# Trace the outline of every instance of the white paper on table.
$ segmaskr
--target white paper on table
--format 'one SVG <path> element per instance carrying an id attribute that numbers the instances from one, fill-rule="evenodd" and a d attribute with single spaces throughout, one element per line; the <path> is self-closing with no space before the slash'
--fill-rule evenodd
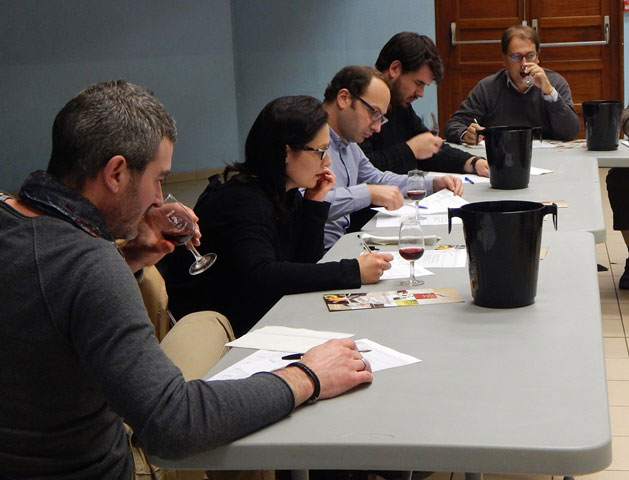
<path id="1" fill-rule="evenodd" d="M 220 380 L 230 380 L 247 378 L 256 373 L 273 371 L 282 368 L 296 360 L 282 360 L 281 357 L 288 354 L 298 352 L 290 351 L 282 352 L 266 350 L 258 350 L 240 361 L 211 377 L 209 381 Z M 363 357 L 369 361 L 373 372 L 420 362 L 421 360 L 389 348 L 367 339 L 361 339 L 356 341 L 357 346 L 359 350 L 371 350 L 368 352 L 363 352 Z"/>
<path id="2" fill-rule="evenodd" d="M 542 175 L 552 173 L 554 173 L 554 170 L 547 169 L 531 166 L 530 169 L 530 175 Z"/>
<path id="3" fill-rule="evenodd" d="M 544 148 L 556 148 L 557 146 L 556 144 L 545 141 L 535 140 L 533 140 L 532 145 L 533 149 Z"/>
<path id="4" fill-rule="evenodd" d="M 463 145 L 468 148 L 485 148 L 485 142 L 486 141 L 482 140 L 477 143 L 479 144 L 469 144 L 465 142 L 463 142 Z"/>
<path id="5" fill-rule="evenodd" d="M 451 190 L 443 189 L 419 201 L 419 205 L 424 208 L 420 208 L 420 214 L 425 215 L 443 213 L 447 213 L 448 208 L 457 208 L 470 202 L 455 194 Z M 405 204 L 400 209 L 394 210 L 388 210 L 383 207 L 376 207 L 372 209 L 386 215 L 403 217 L 414 216 L 416 211 L 414 205 L 409 205 Z"/>
<path id="6" fill-rule="evenodd" d="M 376 235 L 368 233 L 361 233 L 360 235 L 363 240 L 368 244 L 379 245 L 391 245 L 398 244 L 399 239 L 399 235 L 391 236 L 384 236 Z M 441 239 L 441 237 L 436 235 L 425 235 L 424 238 L 425 245 L 436 245 Z"/>
<path id="7" fill-rule="evenodd" d="M 337 338 L 345 338 L 352 337 L 354 334 L 336 332 L 320 331 L 298 328 L 294 328 L 279 326 L 266 326 L 259 329 L 252 331 L 233 341 L 226 344 L 227 346 L 234 347 L 259 349 L 279 351 L 299 352 L 303 352 L 330 339 Z"/>
<path id="8" fill-rule="evenodd" d="M 376 217 L 376 227 L 381 228 L 390 227 L 399 228 L 402 220 L 407 217 L 399 216 L 389 216 L 378 214 Z M 431 215 L 425 215 L 425 219 L 421 220 L 420 223 L 423 226 L 446 225 L 448 224 L 448 219 L 447 214 L 435 214 Z M 452 217 L 452 224 L 462 224 L 462 220 L 458 217 Z"/>
<path id="9" fill-rule="evenodd" d="M 382 280 L 397 279 L 408 278 L 410 273 L 409 262 L 401 257 L 398 252 L 387 252 L 393 254 L 393 259 L 390 263 L 392 268 L 385 270 L 380 278 Z M 434 275 L 434 273 L 420 265 L 419 262 L 415 262 L 414 273 L 416 277 Z"/>
<path id="10" fill-rule="evenodd" d="M 459 178 L 463 182 L 464 186 L 470 183 L 467 179 L 471 180 L 474 184 L 484 184 L 489 183 L 489 177 L 484 177 L 474 174 L 469 173 L 463 174 L 452 173 L 448 173 L 448 175 L 453 176 Z"/>
<path id="11" fill-rule="evenodd" d="M 621 143 L 628 147 L 629 147 L 629 140 L 621 140 Z"/>
<path id="12" fill-rule="evenodd" d="M 443 189 L 425 198 L 419 202 L 420 206 L 426 207 L 423 213 L 430 214 L 443 213 L 447 213 L 448 208 L 458 208 L 470 202 L 455 194 L 451 190 Z"/>
<path id="13" fill-rule="evenodd" d="M 533 140 L 532 143 L 532 148 L 536 149 L 539 148 L 556 148 L 556 144 L 545 141 Z M 468 148 L 484 148 L 485 146 L 485 141 L 481 140 L 477 145 L 464 143 L 466 144 L 463 144 Z"/>
<path id="14" fill-rule="evenodd" d="M 467 258 L 467 253 L 465 248 L 447 248 L 449 249 L 437 250 L 425 250 L 424 255 L 415 263 L 416 269 L 418 265 L 423 268 L 462 268 L 466 266 Z"/>

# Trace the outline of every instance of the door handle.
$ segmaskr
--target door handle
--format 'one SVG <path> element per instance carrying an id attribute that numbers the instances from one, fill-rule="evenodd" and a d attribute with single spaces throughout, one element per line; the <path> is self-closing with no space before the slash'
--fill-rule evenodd
<path id="1" fill-rule="evenodd" d="M 500 40 L 478 40 L 462 41 L 456 40 L 456 22 L 451 22 L 450 26 L 451 32 L 451 42 L 452 46 L 458 45 L 471 44 L 483 44 L 500 43 Z"/>
<path id="2" fill-rule="evenodd" d="M 603 20 L 604 34 L 604 39 L 599 41 L 587 41 L 567 42 L 545 43 L 541 43 L 539 47 L 556 47 L 579 46 L 586 46 L 607 45 L 609 44 L 610 34 L 610 23 L 609 16 L 605 15 Z M 538 31 L 538 19 L 532 19 L 531 26 L 535 31 Z"/>

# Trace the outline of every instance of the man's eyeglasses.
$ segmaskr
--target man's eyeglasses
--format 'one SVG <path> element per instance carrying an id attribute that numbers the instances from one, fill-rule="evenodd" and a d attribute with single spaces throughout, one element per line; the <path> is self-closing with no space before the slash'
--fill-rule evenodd
<path id="1" fill-rule="evenodd" d="M 370 112 L 370 117 L 373 122 L 378 122 L 382 125 L 386 124 L 389 120 L 385 116 L 374 107 L 367 102 L 358 95 L 354 95 L 357 99 L 361 101 L 368 109 L 371 113 Z"/>
<path id="2" fill-rule="evenodd" d="M 320 160 L 323 161 L 325 156 L 328 152 L 329 147 L 323 149 L 312 147 L 305 145 L 301 146 L 292 146 L 290 147 L 296 150 L 309 151 L 318 152 L 320 156 Z"/>
<path id="3" fill-rule="evenodd" d="M 513 63 L 517 63 L 521 62 L 522 58 L 525 58 L 527 62 L 532 62 L 537 58 L 538 54 L 535 52 L 530 52 L 524 55 L 520 54 L 510 54 L 508 55 L 511 60 Z"/>

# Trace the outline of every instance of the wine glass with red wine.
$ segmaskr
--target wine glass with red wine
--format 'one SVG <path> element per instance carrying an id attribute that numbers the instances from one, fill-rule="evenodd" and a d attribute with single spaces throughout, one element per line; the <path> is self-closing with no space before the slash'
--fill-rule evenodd
<path id="1" fill-rule="evenodd" d="M 172 194 L 168 194 L 164 200 L 163 205 L 158 208 L 151 208 L 148 213 L 148 221 L 161 231 L 162 237 L 176 245 L 185 245 L 187 249 L 191 252 L 195 259 L 194 263 L 190 267 L 188 272 L 192 275 L 196 275 L 201 273 L 213 265 L 217 257 L 216 253 L 209 253 L 205 255 L 201 255 L 196 249 L 191 241 L 194 235 L 196 228 L 196 223 L 184 207 Z"/>
<path id="2" fill-rule="evenodd" d="M 531 87 L 535 82 L 534 78 L 525 71 L 526 67 L 523 63 L 520 69 L 520 75 L 523 79 L 523 82 L 527 88 Z"/>
<path id="3" fill-rule="evenodd" d="M 425 198 L 426 194 L 424 172 L 416 169 L 414 170 L 410 170 L 407 175 L 407 197 L 413 201 L 416 209 L 416 213 L 415 218 L 419 220 L 423 220 L 426 218 L 420 214 L 419 202 Z"/>
<path id="4" fill-rule="evenodd" d="M 399 232 L 398 251 L 401 257 L 410 262 L 410 272 L 409 279 L 402 282 L 401 284 L 407 286 L 416 286 L 423 285 L 424 281 L 416 279 L 414 273 L 414 262 L 423 256 L 425 246 L 424 241 L 424 237 L 419 219 L 410 217 L 402 221 Z"/>

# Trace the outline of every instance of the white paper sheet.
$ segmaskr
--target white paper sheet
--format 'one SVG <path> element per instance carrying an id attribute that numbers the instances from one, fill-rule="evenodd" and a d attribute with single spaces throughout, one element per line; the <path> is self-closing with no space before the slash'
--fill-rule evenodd
<path id="1" fill-rule="evenodd" d="M 470 203 L 447 189 L 443 189 L 425 198 L 418 203 L 422 207 L 420 214 L 425 215 L 443 213 L 447 213 L 448 208 L 455 208 Z M 383 207 L 376 207 L 372 209 L 386 215 L 393 216 L 406 217 L 415 215 L 415 208 L 413 204 L 406 204 L 397 210 L 388 210 Z"/>
<path id="2" fill-rule="evenodd" d="M 554 170 L 547 169 L 531 166 L 530 171 L 530 175 L 534 175 L 534 176 L 547 174 L 552 173 L 554 173 Z"/>
<path id="3" fill-rule="evenodd" d="M 244 359 L 220 372 L 209 379 L 210 381 L 219 380 L 229 380 L 246 378 L 256 373 L 264 371 L 273 371 L 284 367 L 296 360 L 283 360 L 280 358 L 284 355 L 297 352 L 291 351 L 282 352 L 265 350 L 258 350 Z M 369 361 L 373 372 L 420 362 L 420 359 L 402 353 L 367 339 L 356 340 L 357 346 L 359 350 L 371 350 L 368 352 L 364 352 L 362 356 Z"/>
<path id="4" fill-rule="evenodd" d="M 226 344 L 227 346 L 234 347 L 259 349 L 281 351 L 304 352 L 313 347 L 333 338 L 346 338 L 354 336 L 350 333 L 333 332 L 278 326 L 266 326 L 259 329 L 252 331 L 233 341 Z"/>
<path id="5" fill-rule="evenodd" d="M 415 262 L 415 276 L 417 277 L 431 275 L 435 274 L 428 269 L 433 268 L 465 268 L 467 261 L 467 253 L 465 248 L 452 248 L 441 250 L 425 250 L 424 254 L 419 260 Z M 381 279 L 402 279 L 408 277 L 410 271 L 409 262 L 403 259 L 398 252 L 388 252 L 393 254 L 394 258 L 391 264 L 391 269 L 384 271 Z"/>
<path id="6" fill-rule="evenodd" d="M 410 270 L 409 262 L 403 259 L 398 252 L 388 252 L 392 253 L 394 257 L 391 263 L 391 268 L 384 271 L 381 280 L 398 279 L 409 278 Z M 434 273 L 420 265 L 419 262 L 415 262 L 414 273 L 416 277 L 434 275 Z"/>
<path id="7" fill-rule="evenodd" d="M 391 236 L 385 236 L 375 235 L 367 233 L 363 233 L 360 235 L 367 244 L 378 245 L 394 245 L 398 244 L 399 239 L 399 235 Z M 438 243 L 441 239 L 441 237 L 436 235 L 425 235 L 424 237 L 425 245 L 434 245 Z"/>
<path id="8" fill-rule="evenodd" d="M 376 217 L 376 227 L 381 228 L 388 227 L 399 228 L 402 220 L 406 216 L 397 216 L 385 215 L 378 213 Z M 424 215 L 426 218 L 420 221 L 422 226 L 435 225 L 448 225 L 448 219 L 447 214 L 435 214 L 433 215 Z M 462 219 L 458 217 L 454 217 L 452 220 L 452 224 L 462 224 Z"/>
<path id="9" fill-rule="evenodd" d="M 448 173 L 448 175 L 460 178 L 464 185 L 464 189 L 468 184 L 485 184 L 489 183 L 489 178 L 480 176 L 475 174 L 468 173 L 462 174 L 452 173 Z"/>

